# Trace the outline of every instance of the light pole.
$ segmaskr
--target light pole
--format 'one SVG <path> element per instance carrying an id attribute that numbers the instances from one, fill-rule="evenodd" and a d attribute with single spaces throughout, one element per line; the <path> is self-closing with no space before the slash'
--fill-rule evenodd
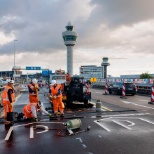
<path id="1" fill-rule="evenodd" d="M 14 40 L 14 82 L 15 80 L 15 74 L 16 76 L 15 67 L 15 49 L 16 51 L 15 46 L 15 42 L 19 40 Z"/>

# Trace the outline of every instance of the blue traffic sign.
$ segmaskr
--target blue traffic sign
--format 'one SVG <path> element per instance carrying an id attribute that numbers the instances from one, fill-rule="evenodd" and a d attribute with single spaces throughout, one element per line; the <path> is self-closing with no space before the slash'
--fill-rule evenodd
<path id="1" fill-rule="evenodd" d="M 42 76 L 48 76 L 49 72 L 49 70 L 42 70 Z"/>
<path id="2" fill-rule="evenodd" d="M 30 66 L 26 66 L 26 70 L 41 70 L 41 67 Z"/>

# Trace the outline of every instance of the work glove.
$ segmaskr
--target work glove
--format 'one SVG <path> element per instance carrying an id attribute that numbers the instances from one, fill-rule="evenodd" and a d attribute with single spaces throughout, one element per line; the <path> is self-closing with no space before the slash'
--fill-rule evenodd
<path id="1" fill-rule="evenodd" d="M 10 103 L 10 108 L 13 108 L 13 103 Z"/>
<path id="2" fill-rule="evenodd" d="M 52 114 L 49 114 L 50 119 L 52 116 Z"/>
<path id="3" fill-rule="evenodd" d="M 35 118 L 35 121 L 38 122 L 38 118 Z"/>
<path id="4" fill-rule="evenodd" d="M 53 96 L 53 99 L 56 99 L 56 96 Z"/>

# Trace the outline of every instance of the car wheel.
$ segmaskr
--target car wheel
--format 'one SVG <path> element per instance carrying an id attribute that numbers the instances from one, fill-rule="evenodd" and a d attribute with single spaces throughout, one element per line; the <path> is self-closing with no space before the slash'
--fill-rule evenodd
<path id="1" fill-rule="evenodd" d="M 109 94 L 112 94 L 111 89 L 109 89 Z"/>

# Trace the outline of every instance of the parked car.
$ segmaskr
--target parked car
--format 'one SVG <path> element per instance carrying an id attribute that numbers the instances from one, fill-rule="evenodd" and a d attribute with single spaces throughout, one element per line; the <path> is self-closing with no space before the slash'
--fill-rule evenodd
<path id="1" fill-rule="evenodd" d="M 110 83 L 109 90 L 109 94 L 115 94 L 122 95 L 122 90 L 123 82 L 115 82 L 111 84 Z M 130 94 L 134 96 L 136 93 L 136 88 L 134 84 L 132 83 L 125 83 L 125 93 L 126 95 Z"/>

